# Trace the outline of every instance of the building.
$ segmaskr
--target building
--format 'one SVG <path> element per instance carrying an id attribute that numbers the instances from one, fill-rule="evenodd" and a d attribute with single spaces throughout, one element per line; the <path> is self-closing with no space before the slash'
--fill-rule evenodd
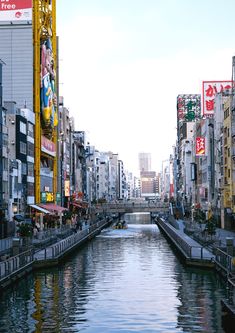
<path id="1" fill-rule="evenodd" d="M 7 111 L 6 117 L 6 121 L 8 129 L 9 144 L 8 147 L 8 154 L 10 165 L 9 194 L 10 192 L 9 205 L 8 207 L 9 215 L 10 222 L 16 213 L 24 216 L 30 215 L 30 205 L 34 204 L 34 136 L 35 114 L 29 109 L 17 109 L 15 103 L 11 102 L 5 102 L 5 106 Z"/>
<path id="2" fill-rule="evenodd" d="M 142 152 L 143 153 L 139 153 L 139 170 L 142 171 L 151 171 L 151 155 L 150 153 L 146 153 Z"/>
<path id="3" fill-rule="evenodd" d="M 3 105 L 3 85 L 2 68 L 5 63 L 0 60 L 0 184 L 1 188 L 0 195 L 0 238 L 6 237 L 7 233 L 8 204 L 8 166 L 8 133 L 6 123 L 6 111 Z"/>
<path id="4" fill-rule="evenodd" d="M 156 178 L 156 172 L 154 171 L 141 171 L 140 173 L 141 191 L 141 197 L 145 198 L 146 199 L 156 199 L 157 193 L 157 188 L 156 183 L 157 185 Z"/>
<path id="5" fill-rule="evenodd" d="M 35 121 L 31 129 L 26 128 L 27 138 L 26 147 L 26 151 L 34 152 L 34 156 L 27 155 L 27 159 L 32 161 L 26 161 L 29 167 L 27 176 L 27 181 L 34 180 L 28 187 L 30 194 L 27 199 L 32 208 L 41 212 L 40 204 L 55 203 L 57 199 L 58 160 L 57 147 L 58 109 L 57 92 L 57 49 L 55 7 L 56 1 L 39 0 L 32 2 L 30 8 L 24 9 L 24 14 L 19 18 L 15 18 L 13 10 L 9 10 L 7 15 L 1 17 L 0 28 L 0 40 L 1 38 L 0 53 L 4 62 L 8 64 L 3 71 L 3 77 L 6 87 L 3 96 L 3 101 L 10 101 L 15 103 L 17 109 L 27 109 L 34 113 Z M 32 167 L 29 163 L 34 164 L 34 179 L 32 179 L 31 172 Z M 34 143 L 27 131 L 34 133 Z M 23 165 L 22 171 L 25 172 Z"/>
<path id="6" fill-rule="evenodd" d="M 126 200 L 128 197 L 128 193 L 127 182 L 126 175 L 124 169 L 124 164 L 122 160 L 118 160 L 118 186 L 117 199 L 120 200 Z"/>

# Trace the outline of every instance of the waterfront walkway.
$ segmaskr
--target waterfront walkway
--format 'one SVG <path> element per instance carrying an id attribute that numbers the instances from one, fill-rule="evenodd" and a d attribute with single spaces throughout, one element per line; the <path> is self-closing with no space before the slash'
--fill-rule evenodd
<path id="1" fill-rule="evenodd" d="M 187 228 L 189 225 L 189 221 L 178 220 L 170 219 L 169 221 L 162 218 L 156 219 L 156 223 L 163 232 L 164 232 L 179 251 L 185 260 L 186 264 L 197 266 L 214 267 L 224 275 L 233 277 L 235 273 L 235 260 L 233 254 L 227 252 L 226 244 L 227 238 L 231 238 L 234 247 L 235 243 L 235 234 L 233 231 L 229 231 L 217 228 L 216 233 L 213 240 L 211 238 L 210 242 L 206 241 L 203 239 L 199 242 L 193 239 L 194 235 L 192 234 L 189 236 L 186 232 Z M 197 235 L 197 229 L 196 232 Z"/>
<path id="2" fill-rule="evenodd" d="M 104 220 L 97 221 L 90 224 L 85 225 L 83 230 L 77 230 L 73 229 L 72 234 L 65 238 L 60 240 L 55 243 L 49 245 L 45 245 L 43 249 L 37 251 L 32 247 L 25 251 L 0 261 L 0 288 L 10 285 L 11 283 L 25 275 L 31 271 L 36 268 L 41 268 L 58 265 L 61 260 L 72 251 L 76 248 L 80 246 L 83 242 L 87 241 L 92 238 L 96 235 L 104 228 L 110 224 L 113 221 L 109 219 L 102 219 Z"/>
<path id="3" fill-rule="evenodd" d="M 212 267 L 214 266 L 213 262 L 215 257 L 211 252 L 198 243 L 186 234 L 184 232 L 183 221 L 177 221 L 178 229 L 176 229 L 173 225 L 161 218 L 158 218 L 156 223 L 163 232 L 167 235 L 177 248 L 183 256 L 187 264 L 191 265 L 208 267 Z"/>

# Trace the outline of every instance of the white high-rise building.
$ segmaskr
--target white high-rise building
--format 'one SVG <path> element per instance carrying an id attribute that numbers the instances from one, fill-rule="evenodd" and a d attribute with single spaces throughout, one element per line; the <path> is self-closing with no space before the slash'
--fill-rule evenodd
<path id="1" fill-rule="evenodd" d="M 151 155 L 150 153 L 146 153 L 142 152 L 143 153 L 139 153 L 139 170 L 142 171 L 151 171 Z"/>

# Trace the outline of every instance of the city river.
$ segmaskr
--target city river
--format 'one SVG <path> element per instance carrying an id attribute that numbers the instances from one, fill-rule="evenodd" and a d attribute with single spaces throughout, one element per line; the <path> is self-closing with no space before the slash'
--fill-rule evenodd
<path id="1" fill-rule="evenodd" d="M 226 289 L 224 284 L 214 271 L 197 269 L 185 267 L 180 261 L 174 250 L 155 224 L 150 224 L 144 215 L 135 214 L 124 217 L 128 223 L 128 229 L 124 230 L 104 229 L 101 234 L 78 250 L 60 267 L 36 272 L 5 291 L 0 298 L 0 332 L 22 333 L 20 332 L 55 333 L 63 332 L 108 333 L 149 333 L 154 332 L 165 333 L 190 332 L 215 333 L 227 332 L 222 327 L 220 305 L 220 300 Z"/>

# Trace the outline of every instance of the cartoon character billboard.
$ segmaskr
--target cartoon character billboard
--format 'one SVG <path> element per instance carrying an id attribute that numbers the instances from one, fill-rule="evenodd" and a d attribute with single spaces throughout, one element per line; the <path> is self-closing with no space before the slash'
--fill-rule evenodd
<path id="1" fill-rule="evenodd" d="M 55 81 L 56 75 L 54 67 L 54 62 L 52 46 L 50 38 L 47 38 L 41 45 L 41 105 L 42 127 L 45 128 L 53 128 L 58 125 L 57 102 L 57 98 L 55 88 Z"/>
<path id="2" fill-rule="evenodd" d="M 0 22 L 2 22 L 31 21 L 32 19 L 32 0 L 1 0 L 0 3 Z"/>
<path id="3" fill-rule="evenodd" d="M 202 98 L 203 114 L 204 116 L 209 118 L 213 117 L 214 113 L 214 102 L 216 94 L 219 93 L 227 92 L 231 93 L 232 87 L 232 81 L 203 81 L 203 100 Z"/>

